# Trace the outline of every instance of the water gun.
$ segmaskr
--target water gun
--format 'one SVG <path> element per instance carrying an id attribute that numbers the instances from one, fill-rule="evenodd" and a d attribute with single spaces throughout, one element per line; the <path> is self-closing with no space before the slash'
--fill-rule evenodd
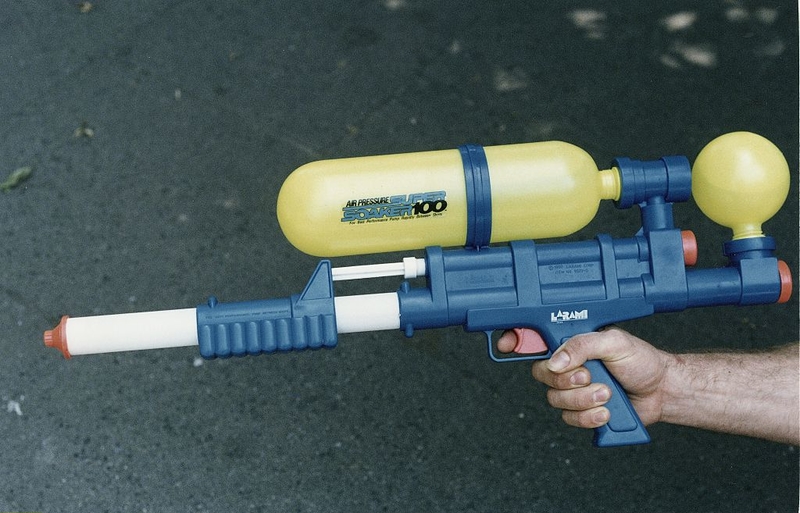
<path id="1" fill-rule="evenodd" d="M 715 139 L 699 153 L 692 169 L 686 156 L 669 156 L 647 162 L 618 157 L 609 169 L 599 171 L 591 157 L 577 146 L 562 142 L 541 142 L 487 147 L 468 145 L 451 150 L 318 161 L 300 167 L 287 178 L 279 194 L 277 212 L 281 229 L 292 244 L 306 253 L 325 257 L 424 249 L 424 258 L 406 257 L 400 262 L 333 268 L 329 259 L 322 259 L 302 292 L 289 297 L 223 304 L 213 297 L 196 308 L 82 317 L 64 316 L 57 327 L 44 333 L 44 344 L 59 349 L 65 357 L 97 353 L 197 345 L 204 359 L 336 347 L 339 334 L 400 329 L 410 338 L 416 330 L 460 325 L 470 332 L 486 332 L 489 357 L 499 362 L 549 358 L 570 336 L 630 319 L 692 307 L 785 303 L 792 294 L 792 275 L 786 263 L 775 258 L 776 240 L 764 235 L 760 226 L 780 209 L 789 191 L 789 167 L 780 150 L 762 136 L 738 131 Z M 594 445 L 602 447 L 649 443 L 649 435 L 620 385 L 599 360 L 587 362 L 593 381 L 607 384 L 612 391 L 609 423 L 595 430 Z M 696 270 L 697 243 L 693 233 L 674 227 L 672 204 L 688 200 L 692 194 L 701 210 L 714 221 L 733 230 L 733 238 L 724 244 L 727 266 Z M 603 233 L 587 241 L 538 243 L 534 239 L 569 235 L 589 224 L 606 198 L 622 209 L 640 206 L 641 228 L 632 238 L 614 238 Z M 334 281 L 388 276 L 403 278 L 396 291 L 339 297 L 334 292 Z M 500 354 L 493 345 L 492 332 L 520 328 L 534 330 L 510 354 Z"/>

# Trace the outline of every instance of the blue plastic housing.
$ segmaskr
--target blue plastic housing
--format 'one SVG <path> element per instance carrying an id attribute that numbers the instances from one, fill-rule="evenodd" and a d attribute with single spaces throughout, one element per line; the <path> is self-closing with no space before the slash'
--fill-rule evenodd
<path id="1" fill-rule="evenodd" d="M 461 147 L 469 202 L 467 248 L 445 251 L 439 246 L 426 248 L 426 286 L 414 288 L 405 280 L 397 293 L 400 312 L 400 328 L 410 337 L 416 330 L 461 325 L 468 331 L 486 331 L 490 356 L 497 361 L 547 358 L 570 337 L 616 323 L 661 312 L 682 310 L 688 307 L 769 303 L 778 301 L 782 287 L 778 261 L 774 256 L 775 242 L 770 236 L 732 241 L 724 245 L 730 266 L 714 269 L 687 269 L 682 232 L 673 225 L 672 202 L 688 200 L 691 190 L 691 171 L 686 157 L 669 157 L 647 162 L 621 158 L 613 162 L 620 172 L 621 190 L 618 208 L 640 207 L 643 228 L 634 237 L 618 239 L 602 234 L 590 241 L 540 244 L 528 239 L 497 247 L 488 247 L 491 234 L 491 192 L 483 149 L 474 145 Z M 202 356 L 208 358 L 334 347 L 338 340 L 330 261 L 322 260 L 302 293 L 285 298 L 219 305 L 214 297 L 197 308 L 198 337 Z M 599 360 L 587 362 L 593 381 L 610 386 L 613 395 L 606 405 L 611 413 L 609 424 L 595 430 L 594 444 L 603 447 L 648 443 L 650 437 L 622 388 Z M 541 333 L 549 349 L 543 354 L 510 358 L 495 356 L 490 332 L 526 326 Z"/>
<path id="2" fill-rule="evenodd" d="M 625 209 L 636 203 L 641 208 L 642 230 L 632 238 L 613 239 L 608 235 L 599 235 L 592 241 L 540 244 L 530 240 L 512 242 L 507 246 L 471 248 L 445 251 L 438 247 L 426 248 L 427 285 L 416 288 L 404 281 L 398 292 L 402 330 L 410 337 L 415 330 L 461 325 L 468 331 L 492 331 L 523 327 L 534 329 L 542 335 L 549 349 L 546 354 L 512 358 L 512 360 L 547 358 L 571 336 L 596 330 L 611 324 L 650 315 L 656 312 L 679 311 L 689 307 L 777 302 L 782 290 L 777 258 L 773 255 L 774 241 L 768 237 L 731 242 L 725 246 L 732 263 L 726 268 L 697 270 L 686 268 L 682 233 L 673 224 L 672 203 L 665 200 L 684 201 L 689 197 L 691 175 L 686 158 L 673 157 L 647 163 L 618 158 L 617 164 L 628 188 L 617 205 Z M 599 360 L 587 363 L 593 381 L 607 384 L 612 389 L 612 398 L 607 405 L 611 413 L 611 422 L 595 431 L 595 445 L 603 447 L 647 443 L 649 436 L 624 391 Z M 490 356 L 499 361 L 506 361 L 495 354 L 488 336 Z"/>
<path id="3" fill-rule="evenodd" d="M 302 293 L 286 298 L 220 304 L 213 296 L 206 305 L 197 306 L 198 339 L 201 355 L 206 358 L 252 355 L 282 351 L 336 347 L 337 335 L 330 261 L 325 260 L 320 262 Z"/>
<path id="4" fill-rule="evenodd" d="M 492 196 L 488 162 L 482 145 L 463 145 L 458 148 L 461 155 L 465 176 L 467 225 L 467 232 L 465 246 L 470 247 L 477 247 L 488 246 L 491 240 L 492 222 Z"/>

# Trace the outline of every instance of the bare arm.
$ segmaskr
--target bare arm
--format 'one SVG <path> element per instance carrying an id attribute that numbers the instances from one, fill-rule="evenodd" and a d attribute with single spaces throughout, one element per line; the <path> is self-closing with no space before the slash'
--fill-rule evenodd
<path id="1" fill-rule="evenodd" d="M 800 444 L 800 374 L 798 344 L 793 344 L 763 351 L 747 353 L 720 353 L 675 355 L 676 364 L 670 368 L 663 386 L 664 396 L 660 421 L 737 434 L 751 436 L 796 445 Z"/>
<path id="2" fill-rule="evenodd" d="M 572 338 L 548 360 L 534 363 L 533 377 L 549 386 L 548 400 L 551 405 L 562 410 L 564 422 L 578 427 L 593 428 L 605 424 L 609 414 L 605 406 L 610 392 L 605 385 L 592 383 L 590 373 L 582 364 L 589 359 L 600 359 L 621 384 L 645 424 L 664 422 L 800 445 L 800 356 L 798 344 L 749 353 L 721 352 L 674 355 L 660 350 L 623 330 L 613 328 L 602 332 L 580 335 Z M 500 349 L 513 347 L 513 332 L 508 332 L 498 345 Z"/>

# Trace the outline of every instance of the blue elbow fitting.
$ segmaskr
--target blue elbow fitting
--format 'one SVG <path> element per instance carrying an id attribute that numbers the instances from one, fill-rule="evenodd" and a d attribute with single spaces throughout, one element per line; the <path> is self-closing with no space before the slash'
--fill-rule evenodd
<path id="1" fill-rule="evenodd" d="M 782 294 L 784 285 L 780 275 L 779 263 L 773 254 L 777 244 L 772 237 L 765 236 L 731 240 L 724 244 L 724 253 L 730 260 L 732 265 L 738 269 L 741 275 L 742 287 L 740 304 L 759 304 L 776 302 Z"/>
<path id="2" fill-rule="evenodd" d="M 625 158 L 618 158 L 614 160 L 612 165 L 619 170 L 621 186 L 620 198 L 616 201 L 616 206 L 622 209 L 629 208 L 635 204 L 640 204 L 652 198 L 661 197 L 667 202 L 679 202 L 688 200 L 691 195 L 691 167 L 687 158 L 683 156 L 666 156 L 654 161 L 642 161 Z"/>

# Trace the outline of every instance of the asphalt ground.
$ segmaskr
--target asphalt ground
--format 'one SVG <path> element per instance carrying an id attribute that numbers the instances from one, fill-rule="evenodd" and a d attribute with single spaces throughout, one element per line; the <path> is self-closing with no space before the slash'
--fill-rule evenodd
<path id="1" fill-rule="evenodd" d="M 192 348 L 84 356 L 67 360 L 42 344 L 42 334 L 66 314 L 74 316 L 193 307 L 214 293 L 222 302 L 285 296 L 301 291 L 318 261 L 286 243 L 276 220 L 276 194 L 289 172 L 316 159 L 453 148 L 467 142 L 489 145 L 544 140 L 565 140 L 586 149 L 603 168 L 617 155 L 645 159 L 680 153 L 693 159 L 705 144 L 726 131 L 749 130 L 769 138 L 785 153 L 792 173 L 789 201 L 765 227 L 798 281 L 798 19 L 796 2 L 477 1 L 437 2 L 419 0 L 219 2 L 75 1 L 0 3 L 0 179 L 28 166 L 32 173 L 0 198 L 0 511 L 93 512 L 273 511 L 796 512 L 798 508 L 798 449 L 786 445 L 668 425 L 653 425 L 650 445 L 606 450 L 591 447 L 591 433 L 564 425 L 524 363 L 496 364 L 487 359 L 482 338 L 456 327 L 419 333 L 408 340 L 399 331 L 342 336 L 337 349 L 203 362 Z M 624 327 L 668 350 L 751 349 L 798 340 L 797 291 L 786 305 L 704 308 L 623 323 Z M 691 201 L 676 206 L 676 224 L 697 234 L 701 268 L 726 264 L 720 248 L 730 232 L 709 221 Z M 630 237 L 640 226 L 636 209 L 621 211 L 609 204 L 571 240 L 591 239 L 597 232 Z M 394 255 L 335 258 L 335 265 L 394 261 Z"/>

